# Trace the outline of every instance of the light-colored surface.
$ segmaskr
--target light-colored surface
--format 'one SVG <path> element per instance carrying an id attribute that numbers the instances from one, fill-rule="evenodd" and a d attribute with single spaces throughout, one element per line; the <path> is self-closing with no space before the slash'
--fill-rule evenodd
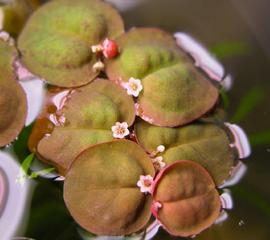
<path id="1" fill-rule="evenodd" d="M 177 43 L 180 48 L 181 48 L 186 52 L 191 55 L 195 62 L 195 65 L 203 70 L 208 76 L 214 80 L 219 81 L 223 80 L 224 74 L 224 69 L 220 62 L 211 55 L 205 47 L 191 36 L 185 33 L 181 32 L 178 32 L 174 34 Z"/>
<path id="2" fill-rule="evenodd" d="M 248 138 L 246 134 L 243 129 L 239 126 L 235 124 L 225 123 L 225 124 L 230 130 L 234 137 L 234 142 L 233 146 L 236 147 L 236 148 L 238 152 L 240 160 L 241 159 L 249 157 L 251 153 L 251 149 Z"/>
<path id="3" fill-rule="evenodd" d="M 16 182 L 16 178 L 20 171 L 20 166 L 11 154 L 0 150 L 0 168 L 2 168 L 6 175 L 9 186 L 9 189 L 6 204 L 1 216 L 0 221 L 0 229 L 1 237 L 0 235 L 1 240 L 9 240 L 16 235 L 21 233 L 23 226 L 26 222 L 28 208 L 28 204 L 30 199 L 32 186 L 31 181 L 26 179 L 23 185 Z"/>
<path id="4" fill-rule="evenodd" d="M 228 218 L 228 213 L 224 210 L 223 210 L 220 215 L 219 217 L 215 222 L 215 224 L 221 224 L 227 220 Z"/>
<path id="5" fill-rule="evenodd" d="M 218 187 L 220 188 L 229 187 L 229 186 L 233 186 L 239 183 L 240 181 L 246 173 L 247 171 L 247 167 L 243 162 L 239 161 L 239 162 L 234 168 L 231 173 L 231 175 L 229 179 L 227 179 L 225 183 Z"/>
<path id="6" fill-rule="evenodd" d="M 8 193 L 8 185 L 6 180 L 6 176 L 3 170 L 0 167 L 0 218 L 1 216 L 2 210 L 4 209 L 6 202 L 6 197 Z"/>
<path id="7" fill-rule="evenodd" d="M 4 29 L 3 28 L 4 20 L 4 13 L 1 7 L 0 8 L 0 30 Z"/>
<path id="8" fill-rule="evenodd" d="M 135 7 L 138 5 L 139 5 L 143 2 L 148 0 L 105 0 L 108 2 L 112 4 L 116 7 L 121 11 L 126 11 Z"/>
<path id="9" fill-rule="evenodd" d="M 225 189 L 223 193 L 222 193 L 220 197 L 222 205 L 223 210 L 224 209 L 228 209 L 229 210 L 233 208 L 233 201 L 230 191 L 231 190 Z"/>
<path id="10" fill-rule="evenodd" d="M 28 108 L 28 112 L 26 120 L 26 126 L 30 125 L 36 118 L 41 110 L 42 109 L 42 105 L 45 97 L 45 83 L 41 80 L 37 78 L 33 78 L 31 79 L 23 80 L 19 82 L 23 88 L 26 93 L 27 99 Z"/>

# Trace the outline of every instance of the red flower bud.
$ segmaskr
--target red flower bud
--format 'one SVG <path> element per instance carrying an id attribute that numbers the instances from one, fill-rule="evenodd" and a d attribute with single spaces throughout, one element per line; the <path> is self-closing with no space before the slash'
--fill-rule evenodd
<path id="1" fill-rule="evenodd" d="M 117 56 L 119 52 L 118 50 L 118 46 L 116 42 L 112 40 L 107 39 L 106 38 L 102 44 L 103 52 L 103 56 L 104 54 L 105 58 L 111 59 Z"/>

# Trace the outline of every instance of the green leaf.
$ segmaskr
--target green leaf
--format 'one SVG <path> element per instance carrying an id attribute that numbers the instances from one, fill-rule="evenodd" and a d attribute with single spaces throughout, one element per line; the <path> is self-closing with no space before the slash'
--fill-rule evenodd
<path id="1" fill-rule="evenodd" d="M 28 175 L 28 171 L 29 171 L 32 161 L 33 162 L 35 154 L 31 153 L 33 154 L 28 155 L 22 163 L 21 165 L 21 169 L 23 170 L 26 175 Z"/>
<path id="2" fill-rule="evenodd" d="M 224 58 L 237 56 L 242 55 L 246 55 L 250 53 L 251 51 L 250 47 L 247 43 L 241 42 L 221 42 L 223 43 L 219 43 L 212 47 L 210 50 L 216 57 L 222 59 Z"/>
<path id="3" fill-rule="evenodd" d="M 32 172 L 30 176 L 28 177 L 32 179 L 34 178 L 37 178 L 38 176 L 42 176 L 52 172 L 56 169 L 54 168 L 49 168 L 47 169 L 46 169 L 38 171 Z"/>
<path id="4" fill-rule="evenodd" d="M 13 67 L 14 60 L 18 57 L 18 53 L 15 47 L 10 45 L 6 42 L 0 39 L 0 89 L 1 94 L 0 95 L 0 147 L 7 145 L 17 137 L 24 126 L 27 113 L 27 105 L 25 93 L 20 85 L 17 81 L 16 76 L 14 72 Z"/>
<path id="5" fill-rule="evenodd" d="M 48 81 L 50 84 L 65 87 L 72 87 L 84 85 L 92 81 L 97 77 L 98 73 L 93 70 L 93 66 L 98 60 L 96 55 L 91 52 L 91 46 L 102 43 L 106 38 L 113 39 L 123 33 L 124 29 L 123 23 L 121 18 L 117 11 L 110 5 L 104 1 L 96 0 L 60 0 L 56 1 L 50 1 L 39 8 L 29 19 L 20 36 L 18 42 L 18 47 L 22 55 L 22 60 L 26 67 L 32 72 Z"/>
<path id="6" fill-rule="evenodd" d="M 240 197 L 246 201 L 250 202 L 252 204 L 257 207 L 257 209 L 261 211 L 263 213 L 270 219 L 270 205 L 268 200 L 267 200 L 259 194 L 256 190 L 257 189 L 251 189 L 251 187 L 249 186 L 234 186 L 232 190 L 234 195 L 237 197 Z"/>
<path id="7" fill-rule="evenodd" d="M 214 106 L 218 98 L 218 89 L 197 69 L 191 61 L 181 50 L 177 45 L 175 40 L 170 34 L 159 29 L 149 28 L 134 28 L 116 40 L 121 50 L 119 57 L 107 62 L 106 71 L 109 79 L 120 84 L 126 83 L 131 77 L 140 79 L 142 81 L 143 89 L 138 98 L 138 115 L 143 119 L 155 125 L 162 126 L 172 127 L 186 124 L 200 117 Z"/>
<path id="8" fill-rule="evenodd" d="M 144 228 L 150 219 L 151 195 L 142 193 L 137 185 L 141 175 L 150 175 L 153 177 L 155 173 L 153 165 L 150 158 L 138 144 L 127 140 L 115 140 L 117 141 L 99 144 L 89 148 L 79 155 L 72 165 L 67 174 L 64 183 L 64 198 L 66 205 L 74 219 L 78 222 L 79 225 L 88 231 L 98 235 L 117 236 L 128 235 Z"/>
<path id="9" fill-rule="evenodd" d="M 61 126 L 55 126 L 52 132 L 49 136 L 45 136 L 38 144 L 37 151 L 42 160 L 55 166 L 61 175 L 65 175 L 71 164 L 77 155 L 84 150 L 89 147 L 96 144 L 113 140 L 111 127 L 117 122 L 127 122 L 129 127 L 133 124 L 135 117 L 135 109 L 133 99 L 121 88 L 117 85 L 107 80 L 102 79 L 98 79 L 90 84 L 75 90 L 70 97 L 61 111 L 61 115 L 65 117 L 65 123 Z"/>
<path id="10" fill-rule="evenodd" d="M 261 132 L 253 134 L 249 136 L 249 140 L 252 146 L 265 145 L 269 145 L 270 143 L 270 130 L 266 130 L 263 132 Z"/>
<path id="11" fill-rule="evenodd" d="M 248 115 L 252 113 L 259 104 L 260 103 L 261 103 L 265 96 L 265 94 L 262 88 L 260 87 L 255 87 L 251 89 L 242 97 L 242 98 L 237 108 L 235 113 L 232 117 L 232 121 L 235 122 L 240 122 L 244 120 Z"/>
<path id="12" fill-rule="evenodd" d="M 2 30 L 3 30 L 10 33 L 13 37 L 17 37 L 24 25 L 28 18 L 37 7 L 41 4 L 41 0 L 13 0 L 9 1 L 3 1 L 5 4 L 5 2 L 8 4 L 1 5 L 1 0 L 0 3 L 0 15 L 2 16 L 1 21 L 1 26 Z"/>
<path id="13" fill-rule="evenodd" d="M 23 161 L 30 153 L 29 149 L 28 148 L 28 144 L 27 146 L 28 139 L 32 130 L 33 125 L 29 125 L 29 126 L 23 128 L 23 129 L 18 137 L 18 139 L 14 141 L 13 146 L 12 144 L 13 150 L 15 154 L 19 160 L 19 161 Z"/>
<path id="14" fill-rule="evenodd" d="M 228 109 L 230 102 L 229 97 L 227 91 L 223 88 L 220 89 L 220 94 L 222 101 L 223 104 L 225 109 Z"/>
<path id="15" fill-rule="evenodd" d="M 178 160 L 192 160 L 202 165 L 211 175 L 217 185 L 222 184 L 230 175 L 231 170 L 237 162 L 230 146 L 229 147 L 230 142 L 226 133 L 220 126 L 210 123 L 195 123 L 181 127 L 175 128 L 159 127 L 151 125 L 143 121 L 138 121 L 135 125 L 135 133 L 139 143 L 142 145 L 147 152 L 151 153 L 156 151 L 157 146 L 164 145 L 166 149 L 160 156 L 164 157 L 164 161 L 168 164 L 172 163 Z"/>

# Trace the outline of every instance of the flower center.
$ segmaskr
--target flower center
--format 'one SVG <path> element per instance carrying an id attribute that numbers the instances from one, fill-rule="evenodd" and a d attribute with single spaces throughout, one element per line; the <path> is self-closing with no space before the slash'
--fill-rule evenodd
<path id="1" fill-rule="evenodd" d="M 124 134 L 125 133 L 125 129 L 121 127 L 120 126 L 117 130 L 117 134 Z"/>
<path id="2" fill-rule="evenodd" d="M 150 187 L 152 185 L 152 181 L 148 179 L 146 179 L 145 181 L 144 179 L 144 184 L 146 187 Z"/>
<path id="3" fill-rule="evenodd" d="M 130 88 L 134 91 L 136 91 L 138 88 L 137 84 L 133 83 L 130 83 Z"/>

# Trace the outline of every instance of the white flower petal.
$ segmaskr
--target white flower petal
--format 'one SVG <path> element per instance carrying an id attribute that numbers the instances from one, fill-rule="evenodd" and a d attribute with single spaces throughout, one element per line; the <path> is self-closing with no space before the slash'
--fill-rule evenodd
<path id="1" fill-rule="evenodd" d="M 128 124 L 126 122 L 120 123 L 121 122 L 116 122 L 114 126 L 112 126 L 113 137 L 115 138 L 119 138 L 121 139 L 129 135 L 130 133 L 128 129 Z"/>
<path id="2" fill-rule="evenodd" d="M 92 67 L 95 72 L 99 72 L 103 70 L 104 70 L 105 66 L 103 62 L 101 61 L 96 62 L 93 66 L 94 67 Z"/>
<path id="3" fill-rule="evenodd" d="M 118 128 L 118 126 L 112 126 L 112 128 L 111 128 L 114 133 Z"/>
<path id="4" fill-rule="evenodd" d="M 161 156 L 159 156 L 155 158 L 155 161 L 160 162 L 164 161 L 163 160 L 163 157 Z"/>
<path id="5" fill-rule="evenodd" d="M 139 187 L 141 192 L 145 193 L 148 192 L 148 193 L 152 191 L 151 190 L 153 182 L 153 177 L 150 175 L 146 175 L 148 176 L 141 175 L 139 181 L 137 182 L 137 186 Z M 149 184 L 150 181 L 150 186 Z M 147 182 L 147 186 L 146 184 Z"/>
<path id="6" fill-rule="evenodd" d="M 141 80 L 133 78 L 134 77 L 131 77 L 128 82 L 123 84 L 124 88 L 127 90 L 127 94 L 130 95 L 135 96 L 133 97 L 138 97 L 139 95 L 139 94 L 143 88 L 142 83 L 141 85 Z"/>
<path id="7" fill-rule="evenodd" d="M 0 39 L 1 39 L 6 42 L 11 46 L 13 46 L 15 43 L 14 39 L 10 36 L 8 32 L 2 31 L 0 27 Z"/>
<path id="8" fill-rule="evenodd" d="M 165 151 L 165 146 L 164 145 L 160 145 L 157 147 L 157 151 L 161 153 Z"/>

